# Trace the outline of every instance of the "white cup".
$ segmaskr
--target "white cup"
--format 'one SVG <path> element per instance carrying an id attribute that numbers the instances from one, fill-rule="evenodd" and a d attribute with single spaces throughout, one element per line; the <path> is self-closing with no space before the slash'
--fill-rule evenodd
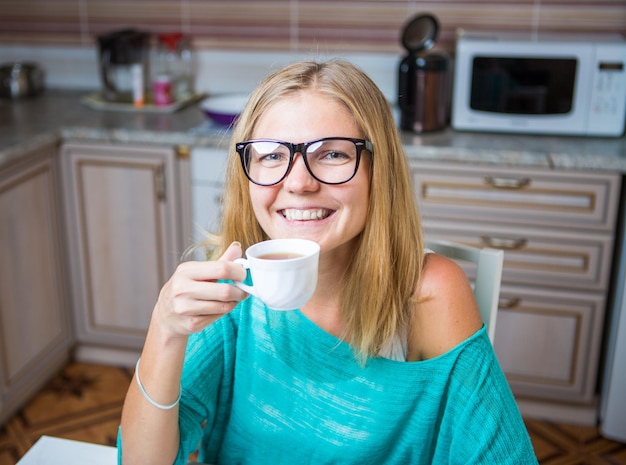
<path id="1" fill-rule="evenodd" d="M 275 239 L 261 242 L 253 245 L 246 250 L 246 258 L 239 258 L 234 261 L 241 264 L 250 271 L 253 284 L 249 286 L 241 282 L 233 282 L 236 286 L 260 299 L 269 307 L 276 310 L 290 310 L 299 308 L 308 302 L 316 289 L 320 248 L 318 244 L 310 240 L 298 239 Z"/>

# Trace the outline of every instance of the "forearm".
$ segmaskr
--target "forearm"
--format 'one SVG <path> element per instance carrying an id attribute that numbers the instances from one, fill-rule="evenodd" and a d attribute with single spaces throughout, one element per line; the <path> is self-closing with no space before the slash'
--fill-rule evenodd
<path id="1" fill-rule="evenodd" d="M 239 265 L 231 262 L 242 255 L 240 243 L 233 243 L 217 262 L 185 262 L 179 265 L 170 279 L 161 290 L 152 317 L 138 369 L 144 392 L 140 389 L 136 375 L 130 385 L 122 413 L 121 430 L 123 465 L 150 464 L 172 464 L 177 456 L 180 442 L 178 398 L 180 394 L 181 377 L 188 335 L 199 332 L 233 309 L 247 294 L 236 287 L 219 281 L 244 280 L 247 272 Z"/>
<path id="2" fill-rule="evenodd" d="M 129 465 L 149 463 L 154 465 L 163 464 L 171 465 L 174 461 L 179 449 L 178 405 L 166 410 L 158 408 L 149 402 L 139 389 L 136 377 L 134 377 L 130 385 L 123 408 L 121 425 L 123 465 Z M 168 339 L 161 335 L 155 325 L 150 326 L 142 354 L 139 369 L 141 382 L 148 396 L 157 403 L 165 406 L 174 403 L 180 394 L 180 382 L 187 338 Z"/>

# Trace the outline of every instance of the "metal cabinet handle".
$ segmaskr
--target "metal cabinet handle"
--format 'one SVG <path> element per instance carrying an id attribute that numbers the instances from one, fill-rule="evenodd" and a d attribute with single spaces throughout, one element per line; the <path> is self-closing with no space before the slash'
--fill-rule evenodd
<path id="1" fill-rule="evenodd" d="M 516 298 L 500 298 L 498 301 L 498 308 L 501 309 L 512 309 L 517 307 L 521 305 L 522 299 L 518 297 L 514 297 Z"/>
<path id="2" fill-rule="evenodd" d="M 489 247 L 506 250 L 515 250 L 523 248 L 527 243 L 527 238 L 506 238 L 500 237 L 482 236 L 481 239 L 483 243 Z"/>
<path id="3" fill-rule="evenodd" d="M 176 155 L 177 158 L 183 160 L 188 160 L 190 159 L 191 151 L 191 147 L 190 147 L 186 145 L 180 145 L 175 147 L 175 151 Z"/>
<path id="4" fill-rule="evenodd" d="M 165 168 L 164 164 L 162 164 L 157 166 L 154 170 L 154 178 L 155 188 L 156 194 L 158 201 L 163 202 L 166 200 L 166 189 Z"/>
<path id="5" fill-rule="evenodd" d="M 495 188 L 504 189 L 520 189 L 529 186 L 531 182 L 531 179 L 527 177 L 520 178 L 512 177 L 505 177 L 485 176 L 484 179 L 485 184 L 489 185 Z"/>

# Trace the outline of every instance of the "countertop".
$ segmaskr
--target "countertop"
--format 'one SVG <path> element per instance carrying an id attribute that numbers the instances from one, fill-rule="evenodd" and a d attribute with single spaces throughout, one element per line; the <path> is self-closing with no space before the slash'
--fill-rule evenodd
<path id="1" fill-rule="evenodd" d="M 228 129 L 210 123 L 194 103 L 174 113 L 163 114 L 102 111 L 90 108 L 81 102 L 86 92 L 47 89 L 45 93 L 32 99 L 12 101 L 0 99 L 0 167 L 11 162 L 24 153 L 41 145 L 65 139 L 158 145 L 217 146 L 226 146 L 229 141 Z M 419 135 L 403 132 L 402 136 L 408 159 L 490 164 L 553 169 L 610 171 L 626 173 L 626 137 L 614 138 L 567 137 L 460 132 L 448 128 L 442 131 Z"/>

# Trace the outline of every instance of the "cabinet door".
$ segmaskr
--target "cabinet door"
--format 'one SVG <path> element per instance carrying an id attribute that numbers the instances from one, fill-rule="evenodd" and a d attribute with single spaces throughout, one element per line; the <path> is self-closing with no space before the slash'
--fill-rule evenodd
<path id="1" fill-rule="evenodd" d="M 224 181 L 226 174 L 226 169 L 228 158 L 228 151 L 224 148 L 195 147 L 191 152 L 191 160 L 190 164 L 192 217 L 191 221 L 193 232 L 193 238 L 195 243 L 202 241 L 206 232 L 218 232 L 220 226 L 223 202 Z M 196 250 L 193 257 L 197 260 L 205 260 L 206 256 L 202 250 Z"/>
<path id="2" fill-rule="evenodd" d="M 73 267 L 74 298 L 76 302 L 76 328 L 79 341 L 122 348 L 137 349 L 142 346 L 152 311 L 160 289 L 178 264 L 183 249 L 180 239 L 180 225 L 175 207 L 178 201 L 175 171 L 175 151 L 171 148 L 145 148 L 111 145 L 94 145 L 70 143 L 63 146 L 62 153 L 67 186 L 66 201 L 69 214 L 68 234 Z"/>
<path id="3" fill-rule="evenodd" d="M 192 187 L 194 239 L 198 241 L 202 240 L 205 232 L 218 232 L 220 226 L 223 200 L 224 187 L 202 184 L 198 184 Z"/>
<path id="4" fill-rule="evenodd" d="M 28 161 L 4 170 L 0 175 L 0 390 L 5 405 L 0 417 L 5 417 L 31 395 L 66 362 L 72 342 L 70 333 L 65 264 L 62 237 L 61 197 L 58 188 L 57 146 L 53 145 L 24 157 Z"/>
<path id="5" fill-rule="evenodd" d="M 595 393 L 597 368 L 603 325 L 605 298 L 602 293 L 584 293 L 571 290 L 564 291 L 502 285 L 494 346 L 499 361 L 516 396 L 565 402 L 588 403 L 592 401 Z"/>
<path id="6" fill-rule="evenodd" d="M 228 155 L 227 149 L 219 148 L 196 147 L 191 152 L 191 161 L 190 166 L 191 174 L 194 239 L 201 240 L 203 231 L 217 232 L 221 220 L 222 202 Z"/>

